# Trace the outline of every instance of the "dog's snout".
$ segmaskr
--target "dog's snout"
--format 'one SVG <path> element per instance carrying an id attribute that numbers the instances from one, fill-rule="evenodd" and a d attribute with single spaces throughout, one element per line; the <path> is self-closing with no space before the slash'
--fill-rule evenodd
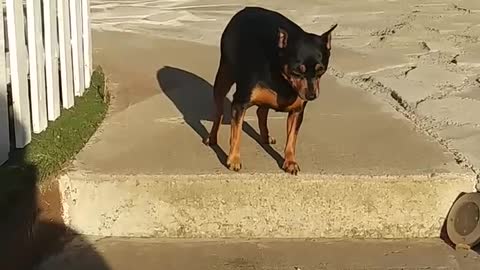
<path id="1" fill-rule="evenodd" d="M 316 94 L 314 93 L 307 93 L 305 97 L 306 99 L 310 101 L 315 99 L 316 98 Z"/>

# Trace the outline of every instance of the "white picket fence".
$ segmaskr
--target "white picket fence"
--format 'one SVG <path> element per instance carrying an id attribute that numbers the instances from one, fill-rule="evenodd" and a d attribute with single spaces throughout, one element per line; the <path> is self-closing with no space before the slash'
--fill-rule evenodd
<path id="1" fill-rule="evenodd" d="M 74 96 L 83 96 L 84 89 L 89 87 L 92 73 L 92 50 L 90 16 L 90 0 L 0 0 L 0 68 L 0 165 L 7 160 L 12 145 L 18 148 L 22 148 L 29 144 L 33 133 L 40 133 L 46 129 L 49 121 L 55 121 L 60 115 L 61 107 L 68 109 L 74 106 Z M 10 133 L 14 134 L 14 142 L 10 140 Z"/>

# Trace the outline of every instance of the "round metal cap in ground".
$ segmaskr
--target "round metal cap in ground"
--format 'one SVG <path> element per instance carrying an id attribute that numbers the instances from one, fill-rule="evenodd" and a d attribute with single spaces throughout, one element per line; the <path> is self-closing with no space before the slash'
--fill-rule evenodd
<path id="1" fill-rule="evenodd" d="M 480 243 L 480 193 L 467 193 L 460 197 L 453 205 L 447 217 L 446 227 L 448 236 L 453 243 L 457 245 L 460 244 L 472 247 Z"/>

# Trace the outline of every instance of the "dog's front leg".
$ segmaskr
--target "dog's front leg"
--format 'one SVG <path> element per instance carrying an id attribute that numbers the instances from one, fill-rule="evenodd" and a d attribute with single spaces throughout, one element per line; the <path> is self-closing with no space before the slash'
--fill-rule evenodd
<path id="1" fill-rule="evenodd" d="M 233 103 L 232 106 L 231 132 L 230 135 L 230 150 L 229 155 L 227 161 L 227 167 L 231 170 L 238 172 L 242 167 L 240 156 L 240 151 L 239 151 L 241 135 L 243 122 L 246 110 L 246 105 L 239 103 Z"/>
<path id="2" fill-rule="evenodd" d="M 296 149 L 296 143 L 299 130 L 303 121 L 304 109 L 303 107 L 302 110 L 297 112 L 289 112 L 287 120 L 287 140 L 285 148 L 285 160 L 283 165 L 283 169 L 288 173 L 295 175 L 297 175 L 300 170 L 300 168 L 296 161 L 295 153 Z"/>

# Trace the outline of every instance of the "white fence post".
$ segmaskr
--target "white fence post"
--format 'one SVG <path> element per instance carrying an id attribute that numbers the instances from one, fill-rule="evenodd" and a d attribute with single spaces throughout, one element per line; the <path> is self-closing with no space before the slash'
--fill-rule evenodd
<path id="1" fill-rule="evenodd" d="M 84 54 L 85 72 L 84 70 L 85 78 L 85 88 L 89 88 L 91 83 L 91 76 L 93 71 L 92 46 L 92 39 L 90 19 L 90 0 L 82 0 L 83 33 L 83 38 Z"/>
<path id="2" fill-rule="evenodd" d="M 60 58 L 61 78 L 62 100 L 63 108 L 68 109 L 74 106 L 74 99 L 73 76 L 72 54 L 71 41 L 70 27 L 69 0 L 57 0 L 58 8 L 59 37 L 60 49 Z"/>
<path id="3" fill-rule="evenodd" d="M 82 19 L 82 4 L 80 0 L 71 0 L 70 3 L 71 28 L 72 38 L 73 62 L 75 96 L 82 96 L 85 89 L 84 72 L 85 68 L 84 67 L 83 46 L 82 37 L 82 28 L 83 24 Z"/>
<path id="4" fill-rule="evenodd" d="M 91 30 L 90 20 L 90 0 L 0 0 L 0 161 L 0 166 L 7 160 L 12 143 L 9 135 L 15 134 L 15 148 L 22 148 L 29 144 L 32 138 L 32 132 L 39 133 L 46 129 L 49 121 L 55 121 L 61 114 L 61 102 L 64 108 L 68 109 L 74 106 L 75 95 L 82 96 L 85 89 L 90 86 L 93 68 Z M 6 27 L 3 13 L 4 3 L 6 3 Z M 12 104 L 12 112 L 9 107 L 10 96 Z M 7 87 L 10 82 L 11 94 Z M 10 123 L 14 126 L 13 132 Z M 26 14 L 23 13 L 26 6 Z"/>
<path id="5" fill-rule="evenodd" d="M 33 129 L 33 133 L 39 133 L 46 129 L 48 124 L 47 117 L 47 105 L 45 79 L 45 62 L 42 29 L 42 12 L 40 2 L 39 0 L 26 0 L 27 14 L 28 51 L 29 57 L 29 67 L 31 106 L 31 113 Z"/>
<path id="6" fill-rule="evenodd" d="M 60 115 L 60 99 L 59 76 L 59 52 L 57 28 L 57 7 L 56 0 L 43 0 L 45 41 L 46 71 L 47 93 L 48 120 L 53 121 L 57 119 Z"/>
<path id="7" fill-rule="evenodd" d="M 0 4 L 0 65 L 0 165 L 8 160 L 9 151 L 10 147 L 9 132 L 8 101 L 7 84 L 7 67 L 5 51 L 5 41 L 3 7 L 3 1 Z"/>
<path id="8" fill-rule="evenodd" d="M 7 20 L 7 26 L 9 41 L 10 66 L 12 93 L 14 121 L 15 127 L 15 143 L 17 148 L 22 148 L 28 144 L 31 140 L 30 108 L 28 91 L 27 70 L 28 65 L 27 60 L 27 49 L 25 45 L 25 31 L 24 24 L 23 1 L 13 0 L 6 0 Z"/>

